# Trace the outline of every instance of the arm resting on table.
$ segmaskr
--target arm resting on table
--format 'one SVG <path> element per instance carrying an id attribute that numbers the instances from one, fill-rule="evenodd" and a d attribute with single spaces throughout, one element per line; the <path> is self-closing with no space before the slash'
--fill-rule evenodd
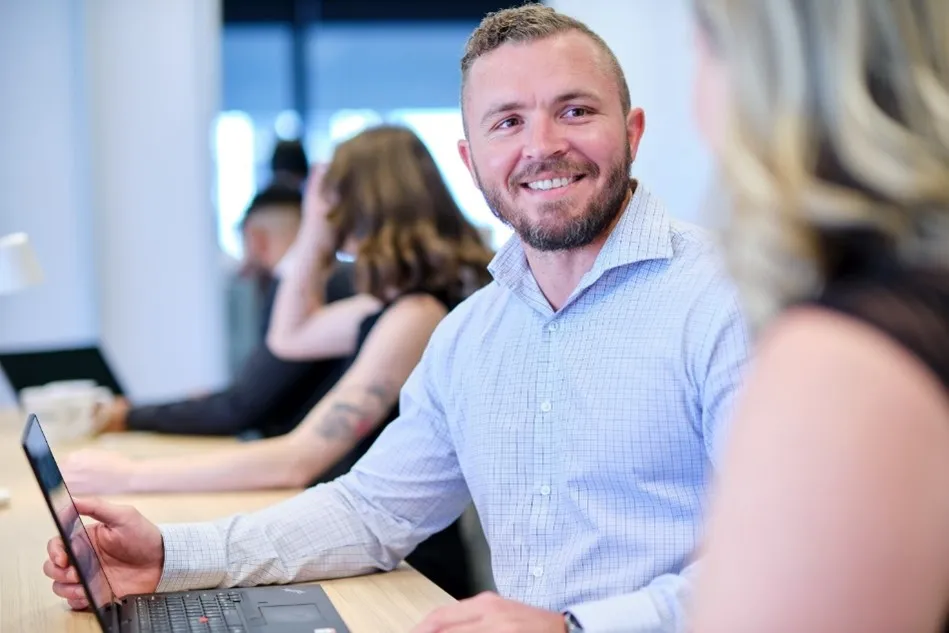
<path id="1" fill-rule="evenodd" d="M 337 463 L 388 416 L 398 397 L 398 392 L 419 360 L 434 329 L 445 314 L 445 308 L 430 296 L 419 295 L 405 297 L 394 304 L 378 321 L 367 338 L 356 360 L 340 381 L 293 432 L 284 436 L 243 444 L 209 453 L 199 461 L 190 456 L 150 460 L 137 464 L 129 487 L 134 491 L 208 491 L 298 487 L 304 487 Z"/>

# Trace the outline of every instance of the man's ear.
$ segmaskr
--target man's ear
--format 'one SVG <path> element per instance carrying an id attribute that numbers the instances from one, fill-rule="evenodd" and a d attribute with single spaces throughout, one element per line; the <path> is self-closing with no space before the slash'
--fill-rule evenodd
<path id="1" fill-rule="evenodd" d="M 645 130 L 645 115 L 642 108 L 632 108 L 627 116 L 626 125 L 632 161 L 636 159 L 638 148 Z"/>
<path id="2" fill-rule="evenodd" d="M 462 161 L 468 170 L 473 182 L 478 189 L 481 189 L 474 169 L 469 142 L 465 138 L 458 141 L 457 147 L 459 155 Z"/>

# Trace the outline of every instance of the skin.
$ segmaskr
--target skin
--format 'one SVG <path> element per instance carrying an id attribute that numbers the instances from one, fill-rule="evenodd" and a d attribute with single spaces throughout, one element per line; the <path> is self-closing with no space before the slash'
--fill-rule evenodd
<path id="1" fill-rule="evenodd" d="M 787 311 L 762 337 L 741 399 L 737 407 L 721 477 L 716 486 L 695 601 L 693 623 L 695 633 L 879 633 L 940 631 L 949 592 L 949 451 L 949 400 L 940 381 L 924 364 L 882 333 L 850 318 L 816 308 Z M 696 118 L 707 144 L 720 156 L 724 144 L 723 113 L 729 109 L 728 68 L 714 56 L 701 36 L 697 37 Z"/>
<path id="2" fill-rule="evenodd" d="M 570 32 L 533 42 L 506 44 L 478 59 L 471 68 L 464 96 L 464 109 L 469 137 L 459 142 L 459 154 L 496 214 L 513 227 L 520 237 L 534 277 L 553 308 L 561 308 L 585 272 L 589 270 L 629 198 L 628 166 L 635 157 L 645 124 L 644 111 L 636 108 L 623 113 L 616 78 L 611 74 L 604 55 L 591 40 L 579 33 Z M 609 216 L 587 243 L 575 243 L 568 249 L 541 248 L 530 235 L 547 235 L 550 242 L 567 241 L 577 227 L 600 213 Z M 566 187 L 544 191 L 532 191 L 523 184 L 552 177 L 582 177 Z"/>

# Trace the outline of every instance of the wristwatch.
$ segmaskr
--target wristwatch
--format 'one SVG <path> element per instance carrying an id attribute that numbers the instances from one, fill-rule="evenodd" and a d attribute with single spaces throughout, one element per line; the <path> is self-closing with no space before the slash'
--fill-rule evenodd
<path id="1" fill-rule="evenodd" d="M 566 633 L 583 633 L 584 630 L 573 615 L 569 613 L 564 616 L 565 626 Z"/>

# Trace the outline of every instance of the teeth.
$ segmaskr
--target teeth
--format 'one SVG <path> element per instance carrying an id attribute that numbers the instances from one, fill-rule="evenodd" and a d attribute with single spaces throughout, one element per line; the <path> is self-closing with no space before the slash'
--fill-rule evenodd
<path id="1" fill-rule="evenodd" d="M 547 179 L 528 183 L 528 187 L 533 190 L 547 190 L 564 187 L 573 182 L 574 178 L 565 178 Z"/>

